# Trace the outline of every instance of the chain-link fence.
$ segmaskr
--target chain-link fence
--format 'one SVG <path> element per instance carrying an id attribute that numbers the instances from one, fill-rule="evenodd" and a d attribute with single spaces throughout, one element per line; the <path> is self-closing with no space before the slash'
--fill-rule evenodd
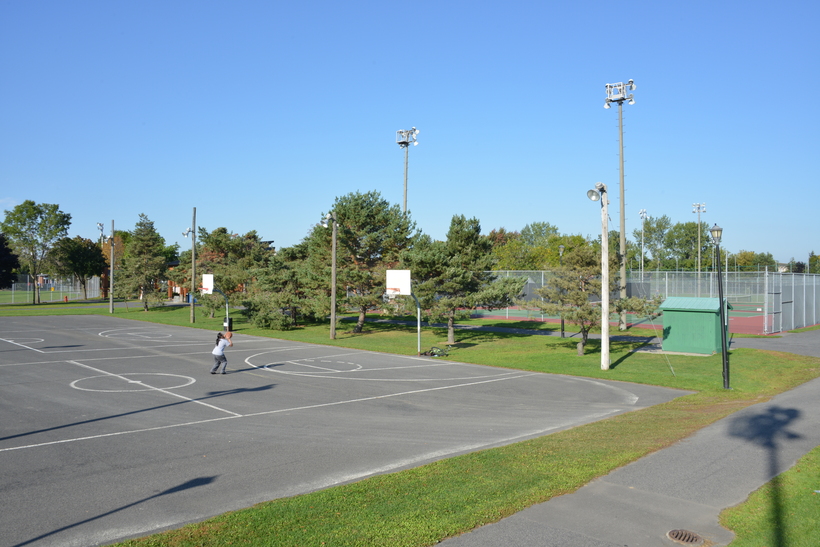
<path id="1" fill-rule="evenodd" d="M 820 275 L 773 272 L 730 272 L 722 273 L 724 295 L 733 307 L 730 316 L 730 331 L 754 334 L 770 334 L 814 325 L 820 323 Z M 631 271 L 627 279 L 627 295 L 648 298 L 659 295 L 665 298 L 674 296 L 695 297 L 719 297 L 717 272 L 646 271 L 642 274 Z M 527 281 L 524 287 L 524 300 L 539 298 L 535 291 L 543 286 L 553 274 L 549 271 L 504 271 L 492 272 L 499 277 L 524 277 Z M 508 317 L 529 317 L 533 313 L 512 308 L 502 311 Z M 619 294 L 613 293 L 611 298 L 618 298 Z"/>
<path id="2" fill-rule="evenodd" d="M 79 300 L 84 298 L 84 293 L 81 284 L 75 279 L 40 278 L 39 282 L 29 275 L 20 275 L 17 282 L 12 284 L 11 288 L 0 291 L 0 304 L 31 303 L 34 299 L 34 294 L 39 284 L 40 302 L 55 302 L 69 300 Z M 86 292 L 89 299 L 100 297 L 100 277 L 92 277 L 87 280 Z"/>

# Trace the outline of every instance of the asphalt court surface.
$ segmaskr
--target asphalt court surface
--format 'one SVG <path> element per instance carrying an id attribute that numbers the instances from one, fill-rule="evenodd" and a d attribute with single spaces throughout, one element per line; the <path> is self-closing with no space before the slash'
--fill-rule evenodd
<path id="1" fill-rule="evenodd" d="M 662 388 L 472 365 L 424 357 L 392 355 L 235 334 L 233 347 L 227 349 L 228 375 L 209 375 L 216 332 L 98 316 L 0 318 L 0 545 L 77 546 L 100 545 L 192 522 L 258 502 L 303 493 L 468 452 L 535 437 L 674 399 L 684 392 Z"/>

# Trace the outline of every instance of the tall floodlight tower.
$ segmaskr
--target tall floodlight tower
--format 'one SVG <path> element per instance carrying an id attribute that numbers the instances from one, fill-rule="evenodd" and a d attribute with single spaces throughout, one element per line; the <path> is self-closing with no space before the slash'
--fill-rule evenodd
<path id="1" fill-rule="evenodd" d="M 404 188 L 403 211 L 405 214 L 407 211 L 407 190 L 408 170 L 409 148 L 411 143 L 414 147 L 418 144 L 416 137 L 420 131 L 413 126 L 410 130 L 398 130 L 396 133 L 396 141 L 399 146 L 404 149 L 405 153 L 404 178 Z"/>
<path id="2" fill-rule="evenodd" d="M 639 214 L 642 223 L 641 228 L 641 265 L 640 270 L 641 278 L 641 282 L 643 282 L 644 268 L 644 235 L 645 221 L 648 217 L 647 213 L 645 209 L 640 209 Z"/>
<path id="3" fill-rule="evenodd" d="M 697 254 L 697 296 L 700 297 L 701 291 L 701 251 L 702 247 L 701 240 L 701 234 L 702 230 L 701 225 L 701 214 L 706 212 L 706 203 L 693 203 L 693 213 L 697 213 L 698 217 L 697 226 L 698 243 Z"/>
<path id="4" fill-rule="evenodd" d="M 626 92 L 636 89 L 634 82 L 631 78 L 627 83 L 606 84 L 606 96 L 604 108 L 609 109 L 612 103 L 618 103 L 619 137 L 620 192 L 620 243 L 619 247 L 620 261 L 620 278 L 619 282 L 620 296 L 622 300 L 626 298 L 626 243 L 625 220 L 624 165 L 623 140 L 623 126 L 622 105 L 625 100 L 631 105 L 635 104 L 634 95 Z M 620 313 L 619 324 L 619 330 L 626 330 L 626 311 Z"/>

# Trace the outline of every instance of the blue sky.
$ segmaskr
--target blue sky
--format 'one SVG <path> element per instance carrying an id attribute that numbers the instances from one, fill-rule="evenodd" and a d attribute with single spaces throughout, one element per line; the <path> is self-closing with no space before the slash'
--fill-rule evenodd
<path id="1" fill-rule="evenodd" d="M 3 1 L 0 9 L 0 211 L 28 200 L 57 204 L 73 217 L 70 235 L 97 238 L 96 222 L 131 230 L 144 212 L 170 244 L 191 245 L 182 235 L 196 206 L 198 224 L 210 230 L 223 226 L 238 234 L 254 229 L 280 247 L 297 244 L 341 194 L 377 190 L 392 203 L 402 203 L 404 154 L 395 141 L 395 130 L 417 127 L 419 145 L 410 150 L 408 208 L 421 231 L 443 240 L 454 213 L 478 218 L 485 233 L 500 227 L 515 231 L 534 221 L 551 222 L 563 232 L 594 237 L 600 233 L 600 208 L 584 195 L 600 180 L 609 186 L 611 229 L 619 228 L 617 108 L 604 110 L 605 84 L 635 79 L 635 106 L 624 106 L 627 234 L 639 227 L 639 209 L 680 222 L 695 221 L 692 203 L 707 203 L 702 221 L 724 227 L 724 249 L 771 252 L 778 261 L 805 260 L 810 250 L 820 254 L 817 203 L 820 113 L 817 29 L 820 3 L 805 1 L 576 2 L 415 1 L 411 2 Z"/>

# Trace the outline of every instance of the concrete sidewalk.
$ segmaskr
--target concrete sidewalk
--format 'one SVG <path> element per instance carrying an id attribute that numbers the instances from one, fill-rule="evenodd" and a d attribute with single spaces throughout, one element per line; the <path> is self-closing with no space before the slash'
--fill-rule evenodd
<path id="1" fill-rule="evenodd" d="M 790 468 L 802 456 L 820 444 L 820 382 L 818 378 L 770 400 L 747 408 L 719 421 L 670 447 L 647 456 L 588 484 L 575 492 L 526 509 L 510 517 L 440 543 L 446 547 L 532 547 L 648 547 L 704 544 L 699 541 L 684 543 L 673 541 L 666 535 L 675 529 L 690 532 L 713 545 L 728 545 L 735 535 L 718 524 L 718 515 L 724 509 L 738 504 L 775 476 Z M 738 346 L 787 351 L 789 347 L 799 354 L 820 356 L 820 330 L 777 339 L 738 339 Z"/>

